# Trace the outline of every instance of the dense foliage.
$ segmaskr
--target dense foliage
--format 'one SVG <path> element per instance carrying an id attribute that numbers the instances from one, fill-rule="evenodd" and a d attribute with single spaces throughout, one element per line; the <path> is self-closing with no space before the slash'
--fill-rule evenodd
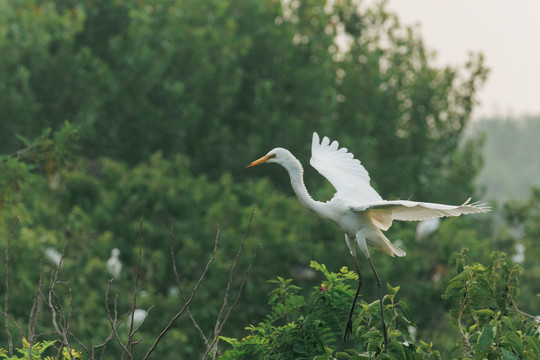
<path id="1" fill-rule="evenodd" d="M 479 139 L 459 143 L 486 72 L 480 56 L 459 68 L 436 68 L 417 31 L 403 26 L 381 3 L 368 8 L 353 1 L 202 0 L 198 1 L 18 0 L 0 3 L 0 189 L 0 246 L 6 266 L 0 266 L 5 332 L 15 344 L 0 335 L 0 347 L 11 351 L 28 349 L 23 336 L 35 347 L 53 352 L 65 341 L 89 358 L 98 344 L 97 353 L 113 358 L 128 350 L 138 359 L 148 352 L 163 329 L 168 329 L 151 356 L 189 358 L 243 349 L 242 337 L 250 332 L 281 331 L 285 337 L 273 345 L 287 349 L 286 337 L 305 341 L 322 358 L 341 357 L 337 346 L 342 324 L 331 317 L 342 318 L 351 290 L 353 273 L 338 270 L 352 263 L 340 231 L 304 209 L 292 195 L 285 172 L 275 168 L 244 169 L 245 165 L 277 145 L 288 148 L 307 164 L 311 131 L 331 136 L 353 151 L 371 174 L 373 186 L 384 196 L 457 203 L 477 194 L 472 183 L 481 165 Z M 492 249 L 514 254 L 516 244 L 526 248 L 518 307 L 538 314 L 538 247 L 532 246 L 540 235 L 538 191 L 529 200 L 502 205 L 501 222 L 490 216 L 447 219 L 430 239 L 416 240 L 412 224 L 395 224 L 387 236 L 409 252 L 406 258 L 394 259 L 375 252 L 372 256 L 383 281 L 401 286 L 387 288 L 386 310 L 412 308 L 393 317 L 392 349 L 407 354 L 444 354 L 464 338 L 448 314 L 453 303 L 440 301 L 453 274 L 447 259 L 466 246 L 471 263 L 489 264 Z M 357 314 L 355 341 L 369 349 L 353 348 L 349 355 L 380 349 L 380 334 L 375 331 L 377 316 L 372 301 L 378 297 L 370 270 L 364 271 L 363 303 Z M 309 190 L 320 200 L 332 195 L 332 188 L 307 168 Z M 120 249 L 121 275 L 111 283 L 106 264 L 113 248 Z M 507 311 L 498 316 L 495 307 L 481 319 L 509 327 Z M 428 338 L 434 344 L 415 342 L 402 325 L 414 320 L 418 339 Z M 141 327 L 131 325 L 134 309 L 149 311 Z M 482 339 L 487 325 L 468 330 L 468 342 Z M 323 264 L 315 271 L 307 266 L 312 258 Z M 463 322 L 471 323 L 474 313 L 464 313 Z M 504 345 L 504 350 L 517 355 L 515 347 Z M 277 289 L 266 280 L 280 278 Z M 471 266 L 473 277 L 484 268 Z M 323 280 L 329 291 L 319 291 Z M 61 331 L 51 327 L 55 320 Z"/>
<path id="2" fill-rule="evenodd" d="M 300 289 L 281 277 L 274 282 L 279 286 L 270 293 L 269 303 L 272 307 L 269 313 L 261 323 L 248 327 L 250 334 L 241 340 L 223 337 L 224 341 L 232 345 L 233 349 L 226 351 L 222 359 L 372 359 L 441 359 L 440 353 L 433 349 L 433 345 L 416 337 L 417 331 L 411 304 L 404 298 L 397 300 L 398 287 L 387 286 L 388 293 L 384 298 L 384 309 L 388 327 L 389 345 L 385 351 L 381 329 L 378 301 L 369 304 L 363 301 L 358 316 L 354 322 L 353 338 L 342 344 L 340 336 L 344 331 L 344 322 L 354 292 L 347 280 L 352 280 L 358 277 L 344 267 L 337 273 L 329 272 L 324 265 L 312 262 L 311 266 L 324 274 L 326 280 L 313 292 L 310 303 L 296 292 Z M 536 359 L 540 357 L 540 345 L 537 319 L 517 308 L 514 298 L 518 295 L 520 270 L 504 253 L 495 252 L 491 255 L 488 266 L 467 262 L 466 248 L 454 256 L 458 274 L 451 279 L 444 295 L 444 299 L 456 299 L 450 312 L 454 323 L 459 329 L 461 336 L 449 353 L 452 357 L 468 359 Z"/>
<path id="3" fill-rule="evenodd" d="M 190 157 L 194 174 L 204 173 L 215 180 L 226 170 L 238 180 L 244 176 L 243 165 L 279 144 L 306 160 L 311 131 L 315 130 L 338 139 L 354 149 L 369 169 L 378 188 L 384 196 L 426 198 L 436 201 L 461 201 L 472 194 L 471 181 L 480 166 L 476 141 L 458 149 L 458 140 L 469 118 L 477 88 L 484 80 L 486 72 L 481 57 L 474 57 L 462 68 L 437 68 L 432 63 L 433 54 L 425 49 L 418 32 L 404 26 L 381 5 L 367 8 L 352 1 L 334 2 L 332 6 L 321 0 L 310 0 L 286 2 L 237 0 L 171 1 L 112 1 L 18 0 L 1 4 L 0 71 L 2 82 L 0 89 L 0 150 L 7 154 L 20 148 L 14 133 L 30 138 L 39 135 L 44 127 L 58 128 L 66 119 L 81 128 L 81 155 L 93 158 L 107 156 L 136 164 L 158 150 L 171 157 L 180 152 Z M 287 185 L 285 178 L 275 176 L 281 185 Z M 400 176 L 394 176 L 392 169 L 400 168 Z"/>

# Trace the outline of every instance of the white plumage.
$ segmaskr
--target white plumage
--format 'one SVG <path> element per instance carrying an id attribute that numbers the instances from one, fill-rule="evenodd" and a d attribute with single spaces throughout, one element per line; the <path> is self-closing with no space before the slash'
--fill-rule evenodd
<path id="1" fill-rule="evenodd" d="M 62 258 L 62 256 L 56 249 L 49 247 L 48 246 L 45 250 L 45 255 L 50 262 L 58 267 L 60 265 Z"/>
<path id="2" fill-rule="evenodd" d="M 331 183 L 336 190 L 334 197 L 327 202 L 313 201 L 304 184 L 302 164 L 287 150 L 282 148 L 275 148 L 259 159 L 251 163 L 248 167 L 264 163 L 275 162 L 284 167 L 289 175 L 292 187 L 301 203 L 308 209 L 333 222 L 344 232 L 347 245 L 354 260 L 359 276 L 359 285 L 350 311 L 345 333 L 345 339 L 352 329 L 351 317 L 362 282 L 355 247 L 355 241 L 366 257 L 376 277 L 381 305 L 381 314 L 385 344 L 387 347 L 387 337 L 382 306 L 382 292 L 379 278 L 371 261 L 368 245 L 384 252 L 391 256 L 406 256 L 405 251 L 390 242 L 381 231 L 388 230 L 394 220 L 413 221 L 465 214 L 484 213 L 491 209 L 483 203 L 469 203 L 470 198 L 461 205 L 451 205 L 403 200 L 385 200 L 371 187 L 369 174 L 356 158 L 344 148 L 340 148 L 337 141 L 331 142 L 327 136 L 321 141 L 317 133 L 313 133 L 311 165 Z"/>
<path id="3" fill-rule="evenodd" d="M 303 183 L 303 169 L 300 163 L 288 150 L 281 148 L 275 148 L 261 158 L 253 162 L 250 166 L 268 162 L 274 162 L 283 166 L 287 171 L 290 177 L 292 186 L 299 199 L 307 208 L 323 217 L 332 221 L 345 233 L 347 244 L 352 255 L 356 258 L 354 239 L 366 257 L 370 258 L 367 244 L 392 256 L 405 256 L 405 252 L 390 242 L 382 232 L 388 230 L 393 220 L 416 221 L 447 216 L 458 216 L 462 214 L 484 213 L 491 209 L 484 204 L 478 203 L 469 204 L 470 198 L 460 205 L 451 205 L 403 200 L 385 200 L 371 187 L 369 174 L 354 155 L 348 152 L 346 148 L 340 148 L 337 141 L 330 142 L 329 137 L 324 137 L 321 142 L 318 134 L 314 132 L 312 142 L 312 155 L 310 163 L 316 170 L 329 180 L 336 190 L 334 197 L 328 202 L 313 201 Z"/>
<path id="4" fill-rule="evenodd" d="M 107 269 L 111 276 L 116 280 L 120 279 L 120 277 L 122 269 L 122 264 L 119 258 L 120 252 L 121 251 L 117 248 L 113 248 L 111 252 L 111 257 L 108 259 L 107 264 Z"/>
<path id="5" fill-rule="evenodd" d="M 523 265 L 525 258 L 525 247 L 523 244 L 519 243 L 515 246 L 516 252 L 516 253 L 511 256 L 511 260 L 515 263 L 521 265 Z"/>
<path id="6" fill-rule="evenodd" d="M 416 236 L 419 241 L 423 240 L 427 238 L 435 232 L 439 227 L 441 222 L 440 218 L 431 218 L 433 219 L 424 220 L 419 222 L 416 228 Z"/>

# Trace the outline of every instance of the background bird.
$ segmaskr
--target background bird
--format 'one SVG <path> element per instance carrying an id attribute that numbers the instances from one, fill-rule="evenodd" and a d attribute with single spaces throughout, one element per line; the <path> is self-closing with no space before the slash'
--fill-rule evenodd
<path id="1" fill-rule="evenodd" d="M 62 255 L 55 249 L 50 247 L 47 247 L 45 250 L 45 255 L 50 262 L 58 267 L 59 267 L 62 259 Z"/>
<path id="2" fill-rule="evenodd" d="M 330 142 L 329 137 L 324 137 L 321 142 L 318 134 L 314 131 L 312 141 L 312 156 L 309 163 L 334 186 L 336 192 L 332 199 L 326 202 L 316 201 L 310 197 L 303 180 L 303 166 L 287 149 L 277 147 L 262 157 L 252 162 L 248 167 L 264 163 L 276 163 L 284 167 L 289 175 L 292 187 L 301 203 L 311 211 L 333 222 L 344 232 L 347 245 L 354 260 L 359 277 L 358 287 L 350 310 L 345 330 L 344 342 L 352 330 L 352 316 L 357 298 L 362 284 L 362 278 L 356 254 L 355 242 L 365 255 L 375 276 L 378 285 L 384 343 L 387 348 L 387 334 L 382 301 L 382 290 L 380 280 L 371 260 L 368 245 L 391 256 L 405 256 L 406 252 L 389 241 L 382 232 L 388 230 L 394 220 L 417 221 L 447 216 L 458 216 L 462 214 L 483 213 L 491 209 L 484 204 L 478 203 L 469 204 L 470 198 L 461 205 L 450 205 L 404 200 L 385 200 L 371 187 L 369 174 L 357 159 L 344 148 L 340 148 L 337 141 Z"/>
<path id="3" fill-rule="evenodd" d="M 111 252 L 111 257 L 108 259 L 107 264 L 107 269 L 109 273 L 110 273 L 114 280 L 118 280 L 120 277 L 122 268 L 122 264 L 119 258 L 120 252 L 121 251 L 117 248 L 113 248 Z"/>
<path id="4" fill-rule="evenodd" d="M 416 236 L 419 241 L 425 240 L 426 239 L 436 231 L 439 227 L 441 223 L 441 222 L 440 218 L 431 218 L 433 219 L 424 220 L 419 222 L 416 229 Z"/>

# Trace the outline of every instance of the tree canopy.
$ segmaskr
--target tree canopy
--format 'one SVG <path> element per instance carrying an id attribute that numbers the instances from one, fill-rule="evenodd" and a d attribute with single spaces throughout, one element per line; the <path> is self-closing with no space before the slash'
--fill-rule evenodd
<path id="1" fill-rule="evenodd" d="M 316 131 L 340 140 L 352 148 L 371 173 L 378 190 L 387 197 L 429 198 L 434 201 L 460 201 L 472 193 L 471 181 L 479 169 L 478 145 L 474 140 L 461 149 L 457 145 L 476 99 L 475 95 L 487 72 L 480 56 L 472 56 L 470 62 L 459 68 L 438 67 L 433 64 L 434 53 L 425 48 L 418 30 L 401 25 L 397 17 L 387 11 L 383 3 L 368 8 L 351 1 L 328 2 L 319 0 L 281 2 L 273 0 L 257 1 L 206 0 L 195 2 L 183 0 L 167 1 L 55 1 L 20 0 L 3 4 L 0 26 L 2 31 L 0 68 L 3 85 L 0 89 L 1 124 L 0 145 L 3 153 L 15 152 L 19 144 L 14 134 L 30 137 L 39 135 L 44 127 L 56 128 L 66 120 L 81 127 L 80 154 L 92 158 L 106 156 L 135 164 L 159 150 L 168 157 L 180 153 L 189 156 L 194 173 L 206 174 L 215 179 L 225 172 L 230 172 L 237 180 L 245 176 L 243 166 L 250 160 L 276 146 L 283 146 L 307 160 L 311 132 Z M 287 183 L 281 176 L 275 176 L 282 186 Z"/>

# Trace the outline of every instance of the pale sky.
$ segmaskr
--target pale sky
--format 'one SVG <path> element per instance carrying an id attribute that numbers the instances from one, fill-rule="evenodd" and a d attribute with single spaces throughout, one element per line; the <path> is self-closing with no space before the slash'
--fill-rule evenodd
<path id="1" fill-rule="evenodd" d="M 437 65 L 457 65 L 466 63 L 469 52 L 482 52 L 485 57 L 485 63 L 491 70 L 488 80 L 479 93 L 481 103 L 472 114 L 474 118 L 498 114 L 506 116 L 540 115 L 540 0 L 389 0 L 388 9 L 398 14 L 402 24 L 409 25 L 419 24 L 421 34 L 428 49 L 437 51 Z"/>

